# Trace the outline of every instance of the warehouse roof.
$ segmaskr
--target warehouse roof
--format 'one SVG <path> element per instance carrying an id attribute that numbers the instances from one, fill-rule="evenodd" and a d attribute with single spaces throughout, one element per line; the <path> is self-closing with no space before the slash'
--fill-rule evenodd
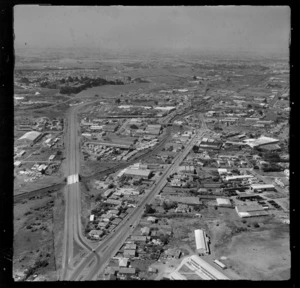
<path id="1" fill-rule="evenodd" d="M 220 206 L 221 205 L 231 205 L 231 203 L 229 199 L 221 198 L 217 198 L 216 200 L 218 205 Z"/>
<path id="2" fill-rule="evenodd" d="M 277 150 L 281 150 L 281 147 L 277 144 L 267 144 L 262 146 L 261 145 L 260 149 L 265 150 L 272 151 Z"/>
<path id="3" fill-rule="evenodd" d="M 274 188 L 276 187 L 272 184 L 251 184 L 251 188 L 254 189 L 261 189 L 270 188 Z"/>
<path id="4" fill-rule="evenodd" d="M 153 109 L 158 110 L 163 110 L 168 111 L 175 110 L 176 107 L 172 106 L 167 106 L 165 107 L 156 107 Z"/>
<path id="5" fill-rule="evenodd" d="M 38 137 L 42 134 L 41 133 L 36 131 L 29 131 L 19 138 L 19 140 L 23 140 L 24 139 L 28 140 L 33 141 Z"/>
<path id="6" fill-rule="evenodd" d="M 241 205 L 236 206 L 236 210 L 239 212 L 249 212 L 258 211 L 262 211 L 264 210 L 263 206 L 257 204 L 253 204 L 251 205 L 243 205 L 239 206 Z"/>
<path id="7" fill-rule="evenodd" d="M 256 139 L 247 139 L 243 140 L 243 142 L 248 144 L 249 146 L 254 147 L 268 144 L 280 142 L 278 141 L 280 140 L 264 136 L 262 136 Z"/>
<path id="8" fill-rule="evenodd" d="M 234 176 L 228 176 L 225 178 L 227 182 L 228 181 L 238 179 L 253 178 L 253 175 L 238 175 Z"/>
<path id="9" fill-rule="evenodd" d="M 126 169 L 124 174 L 129 175 L 139 176 L 144 177 L 149 177 L 152 171 L 148 169 L 133 169 L 127 168 L 129 169 Z"/>

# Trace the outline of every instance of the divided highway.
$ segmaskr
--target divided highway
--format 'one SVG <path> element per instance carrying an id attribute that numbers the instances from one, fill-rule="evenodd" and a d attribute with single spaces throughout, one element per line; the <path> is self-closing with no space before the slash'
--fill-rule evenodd
<path id="1" fill-rule="evenodd" d="M 77 113 L 80 108 L 94 102 L 89 102 L 71 108 L 67 121 L 66 148 L 66 177 L 68 180 L 65 190 L 66 207 L 65 208 L 65 222 L 63 248 L 62 267 L 60 280 L 95 280 L 98 274 L 102 272 L 110 258 L 118 251 L 126 239 L 134 229 L 134 225 L 139 221 L 144 211 L 145 204 L 150 203 L 166 184 L 169 176 L 176 170 L 178 166 L 188 154 L 192 148 L 196 140 L 204 136 L 207 130 L 205 123 L 202 121 L 202 128 L 188 143 L 185 149 L 174 158 L 173 162 L 166 170 L 150 192 L 145 197 L 132 213 L 128 215 L 119 225 L 112 234 L 108 236 L 93 250 L 95 244 L 86 239 L 82 234 L 81 219 L 81 204 L 80 185 L 78 181 L 78 177 L 80 170 L 80 161 L 79 132 L 77 120 Z M 73 266 L 74 250 L 74 241 L 85 250 L 86 255 L 75 267 Z"/>
<path id="2" fill-rule="evenodd" d="M 78 134 L 77 113 L 79 106 L 72 108 L 69 114 L 67 123 L 66 148 L 66 177 L 68 180 L 68 185 L 66 185 L 65 192 L 66 205 L 64 235 L 63 249 L 62 266 L 62 272 L 60 276 L 60 280 L 67 280 L 70 272 L 72 271 L 73 249 L 74 240 L 80 246 L 86 250 L 91 251 L 91 243 L 84 238 L 81 231 L 81 203 L 80 188 L 78 180 L 78 176 L 80 168 L 80 154 Z"/>
<path id="3" fill-rule="evenodd" d="M 113 257 L 123 244 L 132 231 L 144 212 L 144 208 L 145 204 L 150 203 L 154 198 L 163 188 L 167 182 L 167 178 L 173 173 L 188 154 L 192 148 L 196 140 L 204 136 L 207 130 L 206 126 L 205 123 L 199 133 L 192 138 L 183 151 L 174 158 L 173 163 L 169 166 L 155 185 L 155 186 L 144 198 L 135 210 L 125 218 L 123 222 L 119 226 L 114 233 L 110 235 L 102 242 L 98 246 L 93 252 L 78 265 L 70 279 L 71 280 L 96 280 L 98 275 L 102 272 L 111 257 Z M 96 262 L 93 266 L 88 269 L 83 269 L 91 263 L 92 259 L 95 255 L 99 256 L 101 262 Z"/>

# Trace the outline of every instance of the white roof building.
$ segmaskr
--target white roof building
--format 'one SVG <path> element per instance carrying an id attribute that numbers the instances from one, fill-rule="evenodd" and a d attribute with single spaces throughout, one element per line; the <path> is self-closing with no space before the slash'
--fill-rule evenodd
<path id="1" fill-rule="evenodd" d="M 36 140 L 41 134 L 41 132 L 34 131 L 30 131 L 26 133 L 17 140 L 27 140 L 32 142 Z"/>
<path id="2" fill-rule="evenodd" d="M 263 206 L 255 204 L 251 204 L 253 205 L 243 206 L 236 206 L 235 209 L 238 215 L 242 218 L 260 216 L 264 216 L 268 215 Z"/>
<path id="3" fill-rule="evenodd" d="M 15 167 L 17 167 L 21 166 L 21 161 L 15 161 L 14 164 Z"/>
<path id="4" fill-rule="evenodd" d="M 218 171 L 219 175 L 226 174 L 227 174 L 228 170 L 227 172 L 227 169 L 223 168 L 219 168 Z"/>
<path id="5" fill-rule="evenodd" d="M 217 205 L 220 206 L 231 206 L 231 203 L 229 199 L 221 198 L 217 198 L 216 201 L 217 201 Z"/>
<path id="6" fill-rule="evenodd" d="M 136 176 L 144 178 L 149 178 L 152 172 L 151 170 L 147 169 L 131 169 L 129 168 L 125 170 L 124 174 L 130 176 Z"/>
<path id="7" fill-rule="evenodd" d="M 264 136 L 262 136 L 256 139 L 244 139 L 243 142 L 247 144 L 251 147 L 257 147 L 263 145 L 277 143 L 280 141 L 277 139 L 272 138 Z"/>
<path id="8" fill-rule="evenodd" d="M 252 190 L 275 190 L 275 186 L 272 184 L 253 184 L 250 186 Z"/>
<path id="9" fill-rule="evenodd" d="M 240 180 L 245 179 L 253 178 L 255 176 L 251 175 L 236 175 L 234 176 L 226 176 L 225 180 L 228 181 Z"/>
<path id="10" fill-rule="evenodd" d="M 196 230 L 195 231 L 195 239 L 197 252 L 200 254 L 209 254 L 208 239 L 207 235 L 206 234 L 203 230 L 199 229 L 198 229 Z"/>

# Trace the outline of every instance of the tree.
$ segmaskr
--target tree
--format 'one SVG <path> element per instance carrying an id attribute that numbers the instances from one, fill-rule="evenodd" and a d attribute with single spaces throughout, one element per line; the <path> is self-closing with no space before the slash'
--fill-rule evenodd
<path id="1" fill-rule="evenodd" d="M 164 244 L 164 245 L 168 243 L 169 237 L 168 235 L 163 235 L 165 234 L 159 236 L 160 241 Z"/>
<path id="2" fill-rule="evenodd" d="M 132 124 L 131 126 L 130 124 L 130 129 L 138 129 L 138 126 L 134 124 Z"/>
<path id="3" fill-rule="evenodd" d="M 145 213 L 150 214 L 151 214 L 155 212 L 155 209 L 153 209 L 151 204 L 146 204 L 145 207 Z"/>

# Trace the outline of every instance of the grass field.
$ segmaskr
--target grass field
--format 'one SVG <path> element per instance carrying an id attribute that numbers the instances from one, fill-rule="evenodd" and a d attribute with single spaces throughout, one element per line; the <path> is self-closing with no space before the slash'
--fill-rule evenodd
<path id="1" fill-rule="evenodd" d="M 23 201 L 14 205 L 14 241 L 13 245 L 14 249 L 13 262 L 13 274 L 21 274 L 27 268 L 36 266 L 34 274 L 42 274 L 48 280 L 56 280 L 56 262 L 54 250 L 53 223 L 53 210 L 56 200 L 57 194 L 53 193 L 52 195 L 46 195 L 42 198 Z M 44 261 L 46 266 L 37 267 L 38 261 Z"/>

